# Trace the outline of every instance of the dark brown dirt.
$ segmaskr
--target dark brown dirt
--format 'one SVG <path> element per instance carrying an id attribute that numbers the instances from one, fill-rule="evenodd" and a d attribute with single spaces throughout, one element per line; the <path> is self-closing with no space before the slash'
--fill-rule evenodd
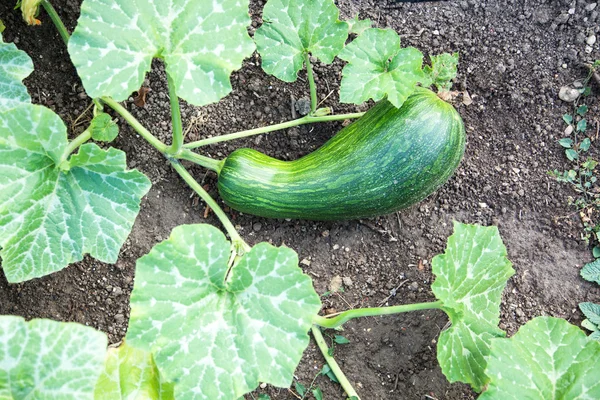
<path id="1" fill-rule="evenodd" d="M 371 18 L 378 27 L 392 27 L 402 35 L 404 46 L 413 45 L 428 54 L 459 50 L 461 62 L 456 88 L 469 91 L 474 101 L 473 105 L 454 104 L 464 119 L 468 135 L 466 156 L 456 174 L 442 189 L 418 205 L 396 214 L 370 220 L 329 223 L 298 221 L 269 220 L 228 211 L 244 238 L 251 244 L 266 241 L 296 249 L 318 293 L 325 293 L 335 275 L 344 278 L 344 292 L 322 298 L 326 308 L 340 310 L 360 306 L 391 305 L 432 300 L 430 259 L 442 251 L 454 221 L 498 225 L 516 272 L 505 291 L 500 325 L 511 335 L 523 324 L 537 315 L 553 315 L 579 324 L 582 317 L 576 306 L 581 301 L 600 301 L 600 288 L 579 279 L 579 268 L 592 257 L 588 248 L 580 239 L 581 224 L 566 203 L 571 190 L 548 177 L 547 170 L 568 168 L 558 141 L 564 128 L 561 117 L 571 107 L 558 99 L 558 88 L 583 77 L 586 72 L 581 63 L 600 58 L 597 42 L 591 54 L 585 51 L 585 37 L 599 33 L 599 7 L 592 9 L 592 0 L 470 0 L 411 4 L 369 0 L 339 0 L 342 17 Z M 121 135 L 112 145 L 128 152 L 128 166 L 138 168 L 152 180 L 154 186 L 143 202 L 140 215 L 116 265 L 107 265 L 89 258 L 51 276 L 12 286 L 0 277 L 0 313 L 79 322 L 107 332 L 112 343 L 120 340 L 126 333 L 129 295 L 133 285 L 135 260 L 164 238 L 179 224 L 205 222 L 220 226 L 212 214 L 205 221 L 203 204 L 170 168 L 164 159 L 122 123 Z M 432 311 L 392 317 L 366 319 L 347 323 L 344 334 L 352 343 L 336 347 L 335 356 L 363 399 L 473 399 L 477 395 L 463 384 L 448 384 L 436 361 L 435 340 L 448 321 L 443 313 Z M 188 140 L 280 122 L 291 119 L 291 95 L 297 99 L 309 96 L 304 79 L 287 85 L 263 73 L 257 55 L 232 77 L 234 92 L 220 103 L 199 109 L 183 105 L 184 125 L 192 124 Z M 13 41 L 33 58 L 36 71 L 25 81 L 35 102 L 51 107 L 70 125 L 90 104 L 59 37 L 45 14 L 42 27 L 26 27 L 10 1 L 0 4 L 0 17 L 6 24 L 5 40 Z M 250 146 L 282 159 L 293 159 L 314 150 L 337 131 L 341 124 L 324 124 L 208 147 L 205 154 L 222 158 L 237 147 Z M 146 79 L 151 90 L 146 108 L 138 108 L 128 101 L 127 106 L 157 137 L 168 142 L 170 123 L 166 84 L 160 63 Z M 317 64 L 315 70 L 323 103 L 341 112 L 365 108 L 337 104 L 342 62 L 328 66 Z M 310 345 L 297 372 L 297 380 L 308 387 L 324 363 L 314 344 Z M 70 30 L 74 28 L 79 10 L 79 0 L 57 0 L 53 2 Z M 344 399 L 341 388 L 320 376 L 314 382 L 323 390 L 325 399 Z M 216 176 L 192 165 L 191 172 L 216 195 Z M 288 390 L 267 387 L 257 391 L 270 394 L 273 399 L 296 399 Z M 260 25 L 260 11 L 265 1 L 252 1 L 253 30 Z M 598 99 L 596 94 L 588 100 L 591 121 L 598 124 Z"/>

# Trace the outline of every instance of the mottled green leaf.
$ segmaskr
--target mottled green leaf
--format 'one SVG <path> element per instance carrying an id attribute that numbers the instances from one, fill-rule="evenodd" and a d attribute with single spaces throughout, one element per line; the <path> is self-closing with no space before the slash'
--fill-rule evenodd
<path id="1" fill-rule="evenodd" d="M 432 270 L 436 277 L 432 289 L 437 298 L 443 302 L 443 309 L 449 315 L 452 326 L 441 333 L 438 343 L 437 357 L 443 372 L 450 382 L 461 381 L 469 384 L 477 391 L 481 391 L 488 380 L 485 374 L 486 358 L 489 354 L 490 340 L 495 337 L 503 337 L 506 333 L 498 328 L 501 296 L 508 280 L 514 273 L 504 245 L 496 227 L 486 227 L 467 225 L 455 222 L 453 235 L 449 237 L 445 253 L 432 259 Z"/>
<path id="2" fill-rule="evenodd" d="M 269 0 L 263 9 L 263 24 L 255 33 L 254 37 L 257 47 L 262 59 L 262 67 L 264 71 L 286 82 L 292 82 L 297 79 L 298 71 L 303 67 L 306 54 L 310 54 L 326 64 L 330 64 L 343 47 L 348 34 L 348 26 L 346 22 L 339 21 L 339 11 L 333 0 Z"/>
<path id="3" fill-rule="evenodd" d="M 582 105 L 577 108 L 577 114 L 581 116 L 584 116 L 588 111 L 588 106 L 586 105 Z"/>
<path id="4" fill-rule="evenodd" d="M 570 138 L 563 138 L 559 140 L 559 143 L 562 147 L 567 148 L 571 148 L 573 144 L 573 140 Z"/>
<path id="5" fill-rule="evenodd" d="M 426 78 L 426 82 L 422 83 L 426 86 L 435 85 L 438 91 L 449 91 L 452 86 L 452 80 L 456 77 L 459 58 L 459 52 L 452 53 L 454 54 L 444 53 L 439 55 L 431 56 L 431 66 L 427 65 L 423 68 Z"/>
<path id="6" fill-rule="evenodd" d="M 600 328 L 600 305 L 589 302 L 582 302 L 584 303 L 579 303 L 579 307 L 586 317 L 588 319 L 594 324 Z"/>
<path id="7" fill-rule="evenodd" d="M 93 144 L 86 144 L 80 147 L 79 152 L 63 162 L 63 156 L 68 143 L 65 125 L 56 114 L 44 107 L 28 104 L 0 114 L 0 244 L 3 270 L 9 282 L 18 282 L 46 275 L 64 268 L 70 263 L 80 261 L 86 253 L 104 262 L 116 263 L 119 251 L 130 231 L 139 210 L 140 199 L 150 188 L 150 181 L 137 170 L 126 170 L 125 153 L 115 149 L 104 150 Z"/>
<path id="8" fill-rule="evenodd" d="M 388 100 L 399 108 L 415 89 L 416 83 L 424 79 L 422 71 L 422 53 L 414 48 L 400 48 L 400 38 L 396 32 L 390 29 L 380 29 L 372 28 L 365 31 L 339 53 L 339 57 L 349 63 L 343 69 L 343 76 L 340 91 L 340 98 L 341 102 L 359 104 L 370 99 L 378 101 L 387 96 Z"/>
<path id="9" fill-rule="evenodd" d="M 69 43 L 69 52 L 87 92 L 91 97 L 110 96 L 119 101 L 124 100 L 142 85 L 145 75 L 150 70 L 152 58 L 164 59 L 167 74 L 173 79 L 178 96 L 195 105 L 205 105 L 219 100 L 231 91 L 230 72 L 240 68 L 243 59 L 251 55 L 255 46 L 247 32 L 250 19 L 248 12 L 248 0 L 174 0 L 166 2 L 161 0 L 85 0 L 81 7 L 81 15 Z"/>
<path id="10" fill-rule="evenodd" d="M 583 151 L 588 151 L 591 145 L 591 141 L 590 138 L 584 138 L 580 145 L 580 149 Z"/>
<path id="11" fill-rule="evenodd" d="M 362 34 L 364 31 L 372 27 L 372 21 L 369 19 L 360 20 L 357 14 L 355 17 L 351 19 L 346 21 L 348 23 L 349 29 L 349 33 L 352 33 L 358 35 Z"/>
<path id="12" fill-rule="evenodd" d="M 581 269 L 580 274 L 584 279 L 591 282 L 595 282 L 600 285 L 600 259 L 587 264 Z"/>
<path id="13" fill-rule="evenodd" d="M 511 339 L 492 339 L 491 344 L 491 351 L 486 372 L 491 379 L 487 389 L 478 400 L 494 400 L 498 399 L 509 400 L 565 400 L 569 399 L 588 400 L 596 400 L 600 398 L 600 383 L 598 365 L 600 365 L 600 343 L 587 338 L 583 331 L 564 320 L 550 317 L 538 317 L 527 323 Z"/>
<path id="14" fill-rule="evenodd" d="M 564 114 L 563 117 L 563 119 L 567 125 L 570 125 L 573 121 L 573 117 L 569 114 Z"/>
<path id="15" fill-rule="evenodd" d="M 23 103 L 30 103 L 31 99 L 24 84 L 22 82 L 33 70 L 33 65 L 32 61 L 26 53 L 17 49 L 15 45 L 11 43 L 4 43 L 0 39 L 0 113 L 13 108 Z"/>
<path id="16" fill-rule="evenodd" d="M 0 316 L 0 399 L 44 399 L 79 400 L 92 399 L 95 384 L 101 371 L 106 351 L 107 340 L 106 335 L 89 327 L 73 323 L 67 323 L 38 319 L 27 322 L 21 317 L 11 316 Z"/>
<path id="17" fill-rule="evenodd" d="M 566 149 L 565 152 L 566 157 L 571 161 L 573 161 L 579 158 L 579 156 L 576 150 L 572 149 Z"/>
<path id="18" fill-rule="evenodd" d="M 578 132 L 582 132 L 582 133 L 586 131 L 587 129 L 587 121 L 586 119 L 582 119 L 577 123 L 577 127 L 576 128 Z"/>
<path id="19" fill-rule="evenodd" d="M 152 352 L 161 373 L 168 381 L 176 382 L 175 391 L 176 398 L 222 400 L 236 399 L 256 388 L 260 381 L 289 388 L 296 367 L 309 340 L 308 333 L 312 320 L 320 308 L 320 301 L 312 286 L 310 278 L 301 272 L 295 252 L 285 247 L 277 248 L 265 243 L 256 244 L 230 271 L 227 264 L 231 254 L 231 245 L 219 230 L 209 225 L 188 225 L 175 228 L 169 239 L 156 245 L 149 254 L 137 261 L 135 286 L 131 298 L 131 316 L 126 340 L 132 345 Z"/>
<path id="20" fill-rule="evenodd" d="M 150 353 L 134 348 L 123 342 L 118 348 L 109 348 L 104 368 L 95 388 L 94 400 L 174 400 L 173 389 L 175 385 L 162 381 L 158 369 Z"/>
<path id="21" fill-rule="evenodd" d="M 97 141 L 112 142 L 117 136 L 119 131 L 118 126 L 115 121 L 113 121 L 110 115 L 106 113 L 100 113 L 92 119 L 89 129 L 91 130 L 92 138 Z"/>

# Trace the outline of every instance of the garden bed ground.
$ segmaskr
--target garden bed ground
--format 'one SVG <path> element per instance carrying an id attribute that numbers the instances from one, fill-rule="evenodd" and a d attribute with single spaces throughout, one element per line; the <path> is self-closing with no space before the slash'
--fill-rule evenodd
<path id="1" fill-rule="evenodd" d="M 558 142 L 564 128 L 561 117 L 571 107 L 558 99 L 558 88 L 586 75 L 582 62 L 600 58 L 597 45 L 591 54 L 585 52 L 585 38 L 598 33 L 600 7 L 590 0 L 474 0 L 414 3 L 371 0 L 339 0 L 338 4 L 345 19 L 358 13 L 381 27 L 392 27 L 402 35 L 404 45 L 414 45 L 427 54 L 459 50 L 461 61 L 456 88 L 469 91 L 474 103 L 467 106 L 458 101 L 455 105 L 464 119 L 468 137 L 466 156 L 456 174 L 441 190 L 418 205 L 396 214 L 364 221 L 324 222 L 269 220 L 228 211 L 248 244 L 264 241 L 287 245 L 298 252 L 305 272 L 312 276 L 318 294 L 328 292 L 331 282 L 342 277 L 343 292 L 322 298 L 326 308 L 341 309 L 432 300 L 430 258 L 441 252 L 452 229 L 452 220 L 498 226 L 516 271 L 504 294 L 500 326 L 511 335 L 525 322 L 538 315 L 558 316 L 577 324 L 582 320 L 576 304 L 583 301 L 600 302 L 600 288 L 579 278 L 579 269 L 592 255 L 580 238 L 581 223 L 567 204 L 570 188 L 555 182 L 546 172 L 555 169 L 563 170 L 568 166 Z M 220 226 L 213 214 L 204 217 L 205 207 L 158 153 L 124 125 L 114 146 L 128 152 L 128 166 L 138 168 L 152 180 L 153 188 L 145 199 L 132 233 L 115 265 L 107 265 L 89 258 L 51 276 L 11 286 L 0 276 L 0 313 L 77 322 L 105 331 L 113 343 L 122 339 L 127 329 L 129 295 L 133 286 L 135 261 L 179 224 L 205 222 Z M 349 322 L 344 333 L 351 343 L 336 347 L 335 356 L 363 399 L 468 399 L 477 397 L 466 385 L 447 383 L 436 361 L 435 340 L 448 321 L 442 312 L 431 311 Z M 183 105 L 184 127 L 191 124 L 188 141 L 291 119 L 291 100 L 309 96 L 305 79 L 286 85 L 263 73 L 257 55 L 246 62 L 244 68 L 232 76 L 234 93 L 218 104 L 198 109 Z M 10 1 L 0 3 L 0 17 L 7 27 L 4 37 L 32 56 L 36 71 L 25 81 L 35 102 L 53 108 L 70 126 L 90 103 L 54 27 L 44 14 L 42 27 L 26 27 Z M 250 146 L 282 159 L 294 159 L 316 149 L 342 126 L 334 123 L 300 128 L 204 149 L 213 156 L 224 157 L 236 147 Z M 161 139 L 168 140 L 171 132 L 166 82 L 159 62 L 146 79 L 151 91 L 144 109 L 127 102 L 127 108 Z M 332 66 L 317 65 L 315 70 L 323 104 L 342 112 L 365 108 L 337 104 L 342 63 L 338 61 Z M 297 372 L 297 379 L 307 387 L 324 363 L 315 345 L 311 343 Z M 76 0 L 54 0 L 54 4 L 70 31 L 75 27 L 80 2 Z M 325 399 L 344 399 L 341 388 L 320 376 L 314 383 L 323 389 Z M 192 172 L 216 197 L 216 175 L 192 166 Z M 260 390 L 275 399 L 295 399 L 289 391 L 267 387 Z M 600 90 L 588 101 L 595 130 L 600 117 L 597 94 Z M 263 1 L 252 1 L 253 31 L 259 24 Z"/>

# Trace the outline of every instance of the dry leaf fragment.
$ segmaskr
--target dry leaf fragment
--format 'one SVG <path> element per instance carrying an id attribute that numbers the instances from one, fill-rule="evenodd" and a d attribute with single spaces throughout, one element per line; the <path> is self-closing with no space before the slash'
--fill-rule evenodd
<path id="1" fill-rule="evenodd" d="M 138 94 L 134 99 L 134 104 L 138 107 L 144 107 L 146 103 L 146 96 L 151 90 L 152 89 L 143 86 L 138 90 Z"/>

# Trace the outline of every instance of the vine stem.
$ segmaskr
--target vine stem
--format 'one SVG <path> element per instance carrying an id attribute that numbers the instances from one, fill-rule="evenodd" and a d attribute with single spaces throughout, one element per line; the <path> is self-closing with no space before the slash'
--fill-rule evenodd
<path id="1" fill-rule="evenodd" d="M 80 147 L 80 146 L 92 138 L 92 133 L 89 127 L 74 139 L 68 143 L 64 151 L 60 161 L 58 164 L 59 165 L 66 161 L 70 154 L 71 154 Z"/>
<path id="2" fill-rule="evenodd" d="M 51 3 L 47 0 L 41 0 L 41 4 L 51 19 L 59 33 L 66 46 L 70 38 L 70 35 L 66 27 L 62 21 L 54 8 Z"/>
<path id="3" fill-rule="evenodd" d="M 110 97 L 101 97 L 102 102 L 106 104 L 110 107 L 115 111 L 129 123 L 136 131 L 141 136 L 160 152 L 164 154 L 167 153 L 168 146 L 162 142 L 154 136 L 132 115 L 122 106 L 116 101 Z"/>
<path id="4" fill-rule="evenodd" d="M 310 91 L 311 105 L 311 113 L 314 113 L 316 110 L 318 101 L 317 97 L 316 86 L 314 79 L 314 75 L 312 70 L 312 66 L 310 60 L 310 55 L 307 53 L 305 53 L 305 61 L 307 72 L 307 76 L 309 84 Z"/>
<path id="5" fill-rule="evenodd" d="M 170 104 L 172 120 L 172 137 L 173 137 L 171 146 L 167 150 L 168 154 L 176 156 L 179 154 L 183 144 L 183 132 L 179 100 L 176 91 L 175 84 L 171 76 L 167 73 L 168 90 L 170 99 Z"/>
<path id="6" fill-rule="evenodd" d="M 240 255 L 250 250 L 251 247 L 243 240 L 225 213 L 218 204 L 202 187 L 181 164 L 177 159 L 169 158 L 170 163 L 182 178 L 206 203 L 213 211 L 220 221 L 229 235 L 233 245 L 238 255 Z"/>
<path id="7" fill-rule="evenodd" d="M 435 301 L 437 302 L 418 303 L 386 307 L 370 308 L 364 308 L 349 310 L 343 312 L 332 318 L 317 316 L 314 317 L 313 322 L 314 323 L 320 326 L 331 329 L 336 328 L 348 321 L 355 318 L 371 316 L 377 316 L 395 314 L 414 311 L 430 309 L 441 309 L 443 305 L 442 301 Z"/>
<path id="8" fill-rule="evenodd" d="M 321 116 L 315 116 L 307 115 L 298 119 L 264 127 L 217 136 L 188 143 L 183 145 L 183 148 L 192 149 L 211 144 L 227 141 L 275 131 L 293 127 L 312 123 L 336 121 L 348 119 L 354 119 L 359 118 L 364 115 L 364 111 L 360 113 L 355 113 Z"/>
<path id="9" fill-rule="evenodd" d="M 313 324 L 311 331 L 316 342 L 324 358 L 342 387 L 346 393 L 348 397 L 353 398 L 360 400 L 360 398 L 356 392 L 352 385 L 343 372 L 336 361 L 334 357 L 329 354 L 329 348 L 325 340 L 319 327 Z"/>

